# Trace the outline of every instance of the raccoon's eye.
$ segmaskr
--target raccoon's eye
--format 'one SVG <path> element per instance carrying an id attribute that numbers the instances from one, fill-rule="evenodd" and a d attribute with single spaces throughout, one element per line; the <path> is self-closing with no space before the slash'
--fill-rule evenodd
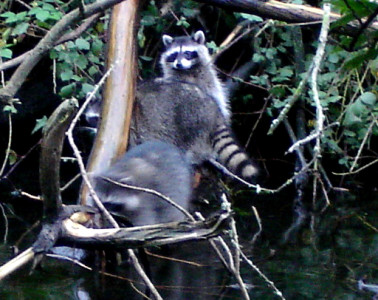
<path id="1" fill-rule="evenodd" d="M 185 51 L 184 54 L 185 59 L 189 60 L 192 59 L 197 58 L 198 56 L 198 55 L 197 51 Z"/>
<path id="2" fill-rule="evenodd" d="M 175 52 L 173 53 L 168 56 L 167 55 L 166 61 L 171 63 L 175 61 L 178 55 L 178 54 L 179 53 Z"/>

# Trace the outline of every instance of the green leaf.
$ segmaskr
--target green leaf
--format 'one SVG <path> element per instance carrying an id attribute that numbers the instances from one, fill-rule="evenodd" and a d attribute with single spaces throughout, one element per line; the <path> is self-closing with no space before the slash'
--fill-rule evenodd
<path id="1" fill-rule="evenodd" d="M 326 99 L 327 103 L 337 103 L 341 98 L 342 100 L 342 96 L 338 95 L 334 95 L 336 96 L 331 96 L 326 98 L 325 101 Z"/>
<path id="2" fill-rule="evenodd" d="M 332 29 L 343 26 L 347 24 L 353 20 L 354 20 L 354 18 L 352 14 L 347 14 L 339 19 L 331 23 L 331 24 L 330 28 Z"/>
<path id="3" fill-rule="evenodd" d="M 100 55 L 102 53 L 104 44 L 101 40 L 97 39 L 96 39 L 92 42 L 92 46 L 91 51 L 94 55 Z"/>
<path id="4" fill-rule="evenodd" d="M 76 38 L 75 45 L 76 45 L 78 49 L 83 50 L 89 50 L 90 48 L 90 43 L 84 39 L 82 38 L 78 38 L 77 40 Z"/>
<path id="5" fill-rule="evenodd" d="M 240 13 L 240 16 L 245 19 L 253 22 L 261 22 L 264 20 L 260 17 L 255 15 L 244 13 Z"/>
<path id="6" fill-rule="evenodd" d="M 178 20 L 176 24 L 177 26 L 181 26 L 185 28 L 189 28 L 190 26 L 190 25 L 187 21 L 185 17 L 181 16 L 180 19 L 181 20 Z"/>
<path id="7" fill-rule="evenodd" d="M 359 97 L 354 103 L 349 105 L 346 111 L 345 116 L 343 123 L 346 126 L 351 126 L 359 123 L 363 123 L 372 111 L 376 106 L 377 101 L 377 97 L 374 93 L 370 92 L 366 92 Z"/>
<path id="8" fill-rule="evenodd" d="M 48 119 L 46 116 L 44 116 L 40 119 L 38 119 L 36 120 L 36 124 L 31 133 L 32 134 L 33 134 L 38 131 L 42 129 L 45 125 Z"/>
<path id="9" fill-rule="evenodd" d="M 265 61 L 265 57 L 262 55 L 258 53 L 254 53 L 253 56 L 252 60 L 257 63 Z"/>
<path id="10" fill-rule="evenodd" d="M 69 49 L 76 49 L 77 48 L 76 44 L 72 41 L 68 41 L 66 44 L 66 47 Z"/>
<path id="11" fill-rule="evenodd" d="M 198 10 L 197 9 L 187 8 L 182 8 L 182 12 L 185 17 L 191 18 L 195 17 L 198 13 Z"/>
<path id="12" fill-rule="evenodd" d="M 378 54 L 378 49 L 371 48 L 366 51 L 364 50 L 357 53 L 350 59 L 344 64 L 344 68 L 349 69 L 354 69 L 359 67 L 367 61 L 372 60 L 376 58 Z"/>
<path id="13" fill-rule="evenodd" d="M 64 99 L 71 97 L 75 89 L 76 85 L 75 83 L 72 83 L 68 85 L 62 87 L 59 94 L 62 98 L 66 98 Z"/>
<path id="14" fill-rule="evenodd" d="M 94 86 L 90 84 L 86 83 L 85 82 L 82 86 L 82 93 L 83 91 L 84 95 L 88 95 L 87 94 L 92 92 L 94 88 Z"/>
<path id="15" fill-rule="evenodd" d="M 279 75 L 283 77 L 291 77 L 294 73 L 292 67 L 284 67 L 280 69 L 279 70 Z"/>
<path id="16" fill-rule="evenodd" d="M 146 61 L 151 61 L 154 59 L 152 57 L 146 56 L 140 55 L 142 56 L 139 56 L 140 59 Z"/>
<path id="17" fill-rule="evenodd" d="M 61 19 L 63 15 L 62 14 L 61 12 L 57 11 L 53 12 L 50 12 L 50 14 L 49 19 L 52 20 L 57 21 Z"/>
<path id="18" fill-rule="evenodd" d="M 51 49 L 49 55 L 50 59 L 57 59 L 59 56 L 58 51 L 55 49 Z"/>
<path id="19" fill-rule="evenodd" d="M 210 50 L 214 52 L 218 51 L 219 48 L 214 41 L 213 41 L 206 43 L 206 45 Z"/>
<path id="20" fill-rule="evenodd" d="M 42 9 L 38 11 L 35 16 L 36 16 L 37 20 L 42 21 L 40 22 L 44 22 L 49 18 L 50 14 L 48 11 L 44 10 L 42 10 Z"/>
<path id="21" fill-rule="evenodd" d="M 148 15 L 144 16 L 141 20 L 141 25 L 146 26 L 150 26 L 155 25 L 156 21 L 155 23 L 155 17 Z"/>
<path id="22" fill-rule="evenodd" d="M 12 34 L 14 36 L 16 36 L 26 33 L 28 28 L 29 28 L 29 23 L 23 23 L 19 24 L 13 29 Z"/>
<path id="23" fill-rule="evenodd" d="M 339 56 L 337 54 L 333 53 L 331 54 L 327 57 L 327 58 L 329 62 L 334 63 L 338 63 L 339 61 Z"/>
<path id="24" fill-rule="evenodd" d="M 89 61 L 91 61 L 91 62 L 96 64 L 100 64 L 100 60 L 99 57 L 92 54 L 89 54 L 88 57 Z"/>
<path id="25" fill-rule="evenodd" d="M 77 75 L 73 75 L 71 79 L 75 81 L 77 81 L 81 82 L 83 79 L 83 78 Z"/>
<path id="26" fill-rule="evenodd" d="M 75 61 L 76 65 L 80 68 L 84 70 L 87 66 L 88 65 L 88 61 L 85 55 L 80 55 Z"/>
<path id="27" fill-rule="evenodd" d="M 7 18 L 11 18 L 15 17 L 16 14 L 12 12 L 9 11 L 1 14 L 0 13 L 0 17 Z"/>
<path id="28" fill-rule="evenodd" d="M 17 21 L 17 17 L 15 13 L 11 12 L 6 12 L 0 15 L 0 17 L 6 18 L 5 19 L 5 24 L 9 24 Z"/>
<path id="29" fill-rule="evenodd" d="M 17 114 L 17 109 L 12 105 L 5 105 L 3 109 L 3 112 L 7 112 L 15 114 L 16 112 Z"/>
<path id="30" fill-rule="evenodd" d="M 16 152 L 15 151 L 10 149 L 8 158 L 8 162 L 10 165 L 14 165 L 17 161 L 18 160 L 18 156 Z"/>
<path id="31" fill-rule="evenodd" d="M 4 49 L 0 49 L 0 56 L 4 58 L 11 59 L 13 54 L 12 52 L 13 51 L 7 48 L 2 48 Z"/>
<path id="32" fill-rule="evenodd" d="M 98 68 L 94 67 L 96 66 L 91 66 L 88 70 L 89 75 L 92 76 L 96 75 L 99 71 Z"/>
<path id="33" fill-rule="evenodd" d="M 43 10 L 50 11 L 55 11 L 55 7 L 51 4 L 47 3 L 44 3 L 42 7 Z"/>
<path id="34" fill-rule="evenodd" d="M 62 81 L 68 81 L 72 78 L 73 74 L 73 71 L 71 69 L 67 69 L 69 70 L 66 70 L 60 74 L 60 77 Z"/>
<path id="35" fill-rule="evenodd" d="M 276 85 L 274 86 L 269 90 L 270 94 L 275 95 L 273 96 L 279 97 L 281 98 L 285 96 L 286 92 L 285 93 L 286 89 L 284 85 Z"/>

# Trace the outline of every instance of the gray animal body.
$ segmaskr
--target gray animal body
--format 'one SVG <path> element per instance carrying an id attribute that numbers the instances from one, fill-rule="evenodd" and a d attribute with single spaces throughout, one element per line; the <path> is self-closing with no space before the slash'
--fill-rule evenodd
<path id="1" fill-rule="evenodd" d="M 191 180 L 192 176 L 191 167 L 184 155 L 178 148 L 170 144 L 159 141 L 150 141 L 130 149 L 125 155 L 106 170 L 97 174 L 91 176 L 94 183 L 94 188 L 100 199 L 111 212 L 121 215 L 127 218 L 133 226 L 147 225 L 184 220 L 184 214 L 158 196 L 147 192 L 132 189 L 119 186 L 107 180 L 107 178 L 120 183 L 154 190 L 168 197 L 173 201 L 184 208 L 188 209 L 191 196 L 192 184 Z"/>
<path id="2" fill-rule="evenodd" d="M 205 39 L 201 30 L 192 37 L 177 37 L 163 36 L 164 43 L 167 48 L 160 59 L 163 70 L 163 77 L 138 84 L 137 97 L 134 110 L 130 140 L 131 144 L 138 144 L 153 139 L 159 139 L 173 144 L 184 151 L 192 164 L 198 165 L 207 160 L 216 159 L 233 173 L 240 176 L 248 181 L 252 181 L 257 173 L 257 169 L 240 146 L 236 143 L 229 125 L 229 111 L 228 102 L 220 82 L 216 75 L 207 49 L 204 45 Z"/>

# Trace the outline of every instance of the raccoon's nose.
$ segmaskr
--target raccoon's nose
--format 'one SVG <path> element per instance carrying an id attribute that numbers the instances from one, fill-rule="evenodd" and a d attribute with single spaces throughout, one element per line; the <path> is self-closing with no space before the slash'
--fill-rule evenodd
<path id="1" fill-rule="evenodd" d="M 175 65 L 176 68 L 179 69 L 183 69 L 184 68 L 183 64 L 179 61 L 177 61 Z"/>

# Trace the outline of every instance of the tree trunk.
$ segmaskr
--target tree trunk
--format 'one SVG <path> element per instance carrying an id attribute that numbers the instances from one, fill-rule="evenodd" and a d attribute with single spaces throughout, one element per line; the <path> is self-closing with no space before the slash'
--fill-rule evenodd
<path id="1" fill-rule="evenodd" d="M 129 0 L 114 6 L 112 14 L 109 29 L 108 51 L 107 55 L 108 61 L 108 68 L 114 64 L 114 68 L 106 83 L 102 101 L 102 113 L 97 135 L 87 167 L 88 172 L 95 172 L 110 166 L 115 159 L 125 152 L 127 146 L 133 101 L 134 100 L 137 68 L 136 60 L 135 37 L 134 30 L 136 27 L 138 7 L 139 0 Z M 88 192 L 86 187 L 83 187 L 81 195 L 81 204 L 93 205 L 88 202 Z"/>

